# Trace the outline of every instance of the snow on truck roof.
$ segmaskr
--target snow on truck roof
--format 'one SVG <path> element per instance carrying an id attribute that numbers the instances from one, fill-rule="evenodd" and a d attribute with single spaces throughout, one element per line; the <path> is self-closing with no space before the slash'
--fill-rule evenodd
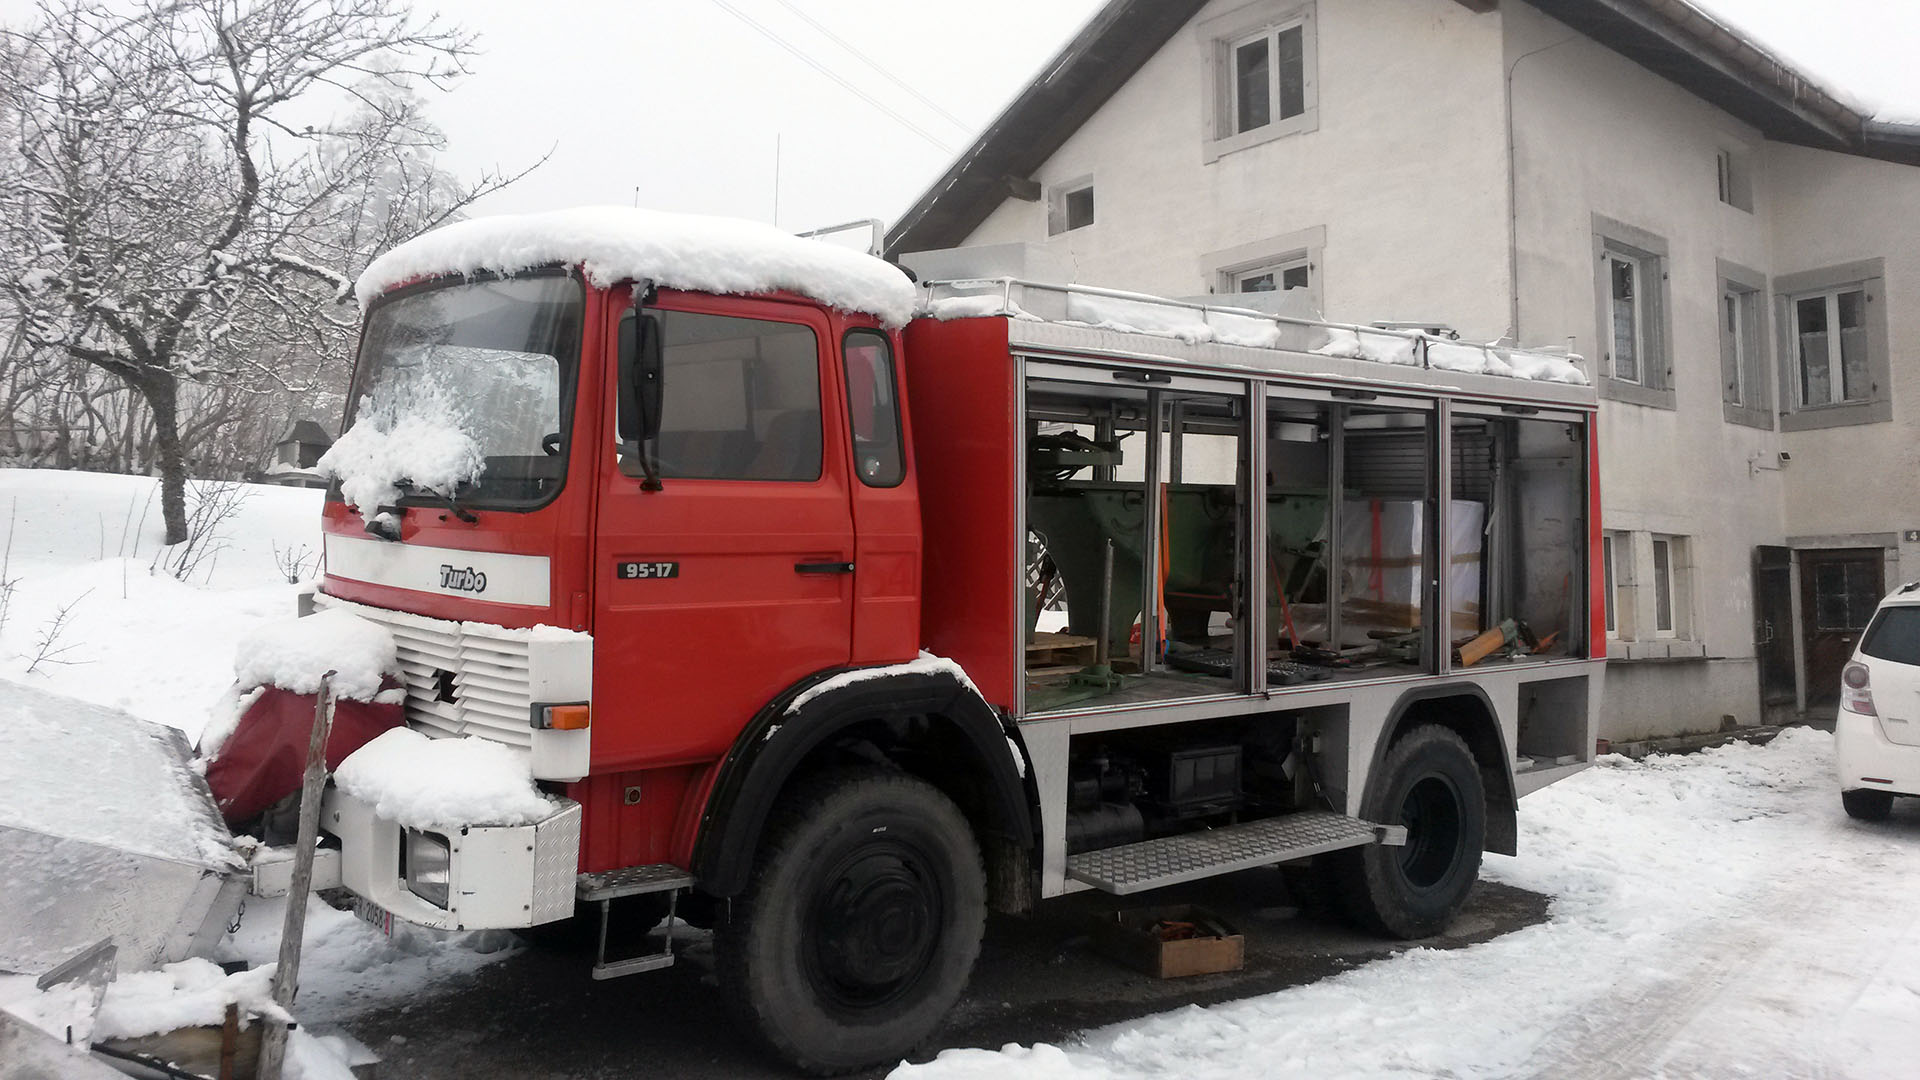
<path id="1" fill-rule="evenodd" d="M 389 288 L 424 277 L 482 272 L 509 274 L 541 265 L 580 265 L 590 283 L 600 287 L 642 278 L 664 287 L 722 294 L 748 294 L 787 290 L 844 310 L 872 314 L 891 326 L 904 325 L 913 314 L 916 290 L 902 269 L 870 255 L 789 234 L 769 224 L 741 219 L 681 214 L 622 207 L 586 207 L 542 213 L 478 218 L 447 225 L 407 241 L 376 259 L 359 278 L 354 292 L 363 307 Z"/>
<path id="2" fill-rule="evenodd" d="M 1005 277 L 926 282 L 918 314 L 937 319 L 1007 317 L 1019 323 L 1075 326 L 1177 340 L 1189 346 L 1222 345 L 1310 354 L 1337 360 L 1352 360 L 1458 374 L 1489 375 L 1525 381 L 1583 387 L 1591 384 L 1576 354 L 1459 341 L 1445 336 L 1397 327 L 1365 326 L 1283 316 L 1253 310 L 1077 285 L 1040 283 Z"/>

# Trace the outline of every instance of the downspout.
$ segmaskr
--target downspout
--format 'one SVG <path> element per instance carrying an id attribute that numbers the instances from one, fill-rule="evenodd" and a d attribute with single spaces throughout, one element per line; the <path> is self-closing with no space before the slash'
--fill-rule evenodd
<path id="1" fill-rule="evenodd" d="M 1577 33 L 1554 43 L 1534 49 L 1516 58 L 1508 67 L 1505 80 L 1505 115 L 1508 161 L 1508 260 L 1510 299 L 1510 323 L 1506 337 L 1516 346 L 1521 346 L 1521 321 L 1518 267 L 1517 145 L 1514 112 L 1514 74 L 1520 63 L 1531 57 L 1577 40 L 1582 36 Z"/>

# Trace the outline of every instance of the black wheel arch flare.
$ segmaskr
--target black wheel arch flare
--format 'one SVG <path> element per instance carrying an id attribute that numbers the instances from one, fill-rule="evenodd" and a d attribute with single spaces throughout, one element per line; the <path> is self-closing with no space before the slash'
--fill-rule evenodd
<path id="1" fill-rule="evenodd" d="M 746 886 L 764 830 L 780 794 L 813 754 L 856 725 L 925 718 L 971 754 L 968 769 L 979 777 L 975 811 L 986 820 L 977 822 L 1030 850 L 1036 843 L 1037 791 L 1016 730 L 967 684 L 948 673 L 906 672 L 878 674 L 829 689 L 792 708 L 792 701 L 834 677 L 859 668 L 822 671 L 790 686 L 756 713 L 729 750 L 701 816 L 690 868 L 703 891 L 718 897 L 736 896 Z M 1024 763 L 1016 770 L 1009 741 L 1018 747 Z"/>
<path id="2" fill-rule="evenodd" d="M 1356 805 L 1365 805 L 1365 797 L 1380 780 L 1380 769 L 1393 743 L 1406 732 L 1423 723 L 1435 723 L 1456 731 L 1466 742 L 1482 772 L 1487 806 L 1485 850 L 1504 855 L 1517 855 L 1517 795 L 1512 776 L 1512 756 L 1490 697 L 1479 684 L 1464 682 L 1421 687 L 1407 691 L 1396 702 L 1374 748 L 1368 774 L 1368 789 Z M 1468 699 L 1449 705 L 1449 699 Z"/>

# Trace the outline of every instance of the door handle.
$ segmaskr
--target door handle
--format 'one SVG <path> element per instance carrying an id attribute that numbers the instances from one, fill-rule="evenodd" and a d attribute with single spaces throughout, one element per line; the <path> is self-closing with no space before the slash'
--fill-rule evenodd
<path id="1" fill-rule="evenodd" d="M 853 572 L 855 564 L 850 561 L 840 562 L 825 561 L 821 562 L 799 562 L 795 564 L 795 572 L 803 574 L 845 574 Z"/>

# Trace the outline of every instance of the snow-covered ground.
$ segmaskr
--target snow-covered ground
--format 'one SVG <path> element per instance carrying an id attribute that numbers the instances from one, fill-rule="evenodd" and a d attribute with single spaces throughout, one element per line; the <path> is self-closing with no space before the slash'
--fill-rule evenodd
<path id="1" fill-rule="evenodd" d="M 0 469 L 0 582 L 15 582 L 0 625 L 0 681 L 16 681 L 118 709 L 198 735 L 212 706 L 232 682 L 236 642 L 262 622 L 293 615 L 296 593 L 279 564 L 296 562 L 311 577 L 317 564 L 322 491 L 249 484 L 233 516 L 216 527 L 206 556 L 184 582 L 165 573 L 157 479 L 49 470 Z"/>
<path id="2" fill-rule="evenodd" d="M 1891 823 L 1865 826 L 1843 816 L 1832 771 L 1832 736 L 1795 728 L 1765 747 L 1744 745 L 1635 763 L 1616 756 L 1521 803 L 1519 858 L 1490 857 L 1485 876 L 1555 897 L 1548 922 L 1457 952 L 1415 950 L 1315 984 L 1208 1009 L 1193 1008 L 1089 1033 L 1067 1046 L 948 1051 L 930 1064 L 896 1070 L 894 1080 L 1313 1077 L 1620 1077 L 1912 1077 L 1920 1070 L 1920 803 L 1899 803 Z"/>

